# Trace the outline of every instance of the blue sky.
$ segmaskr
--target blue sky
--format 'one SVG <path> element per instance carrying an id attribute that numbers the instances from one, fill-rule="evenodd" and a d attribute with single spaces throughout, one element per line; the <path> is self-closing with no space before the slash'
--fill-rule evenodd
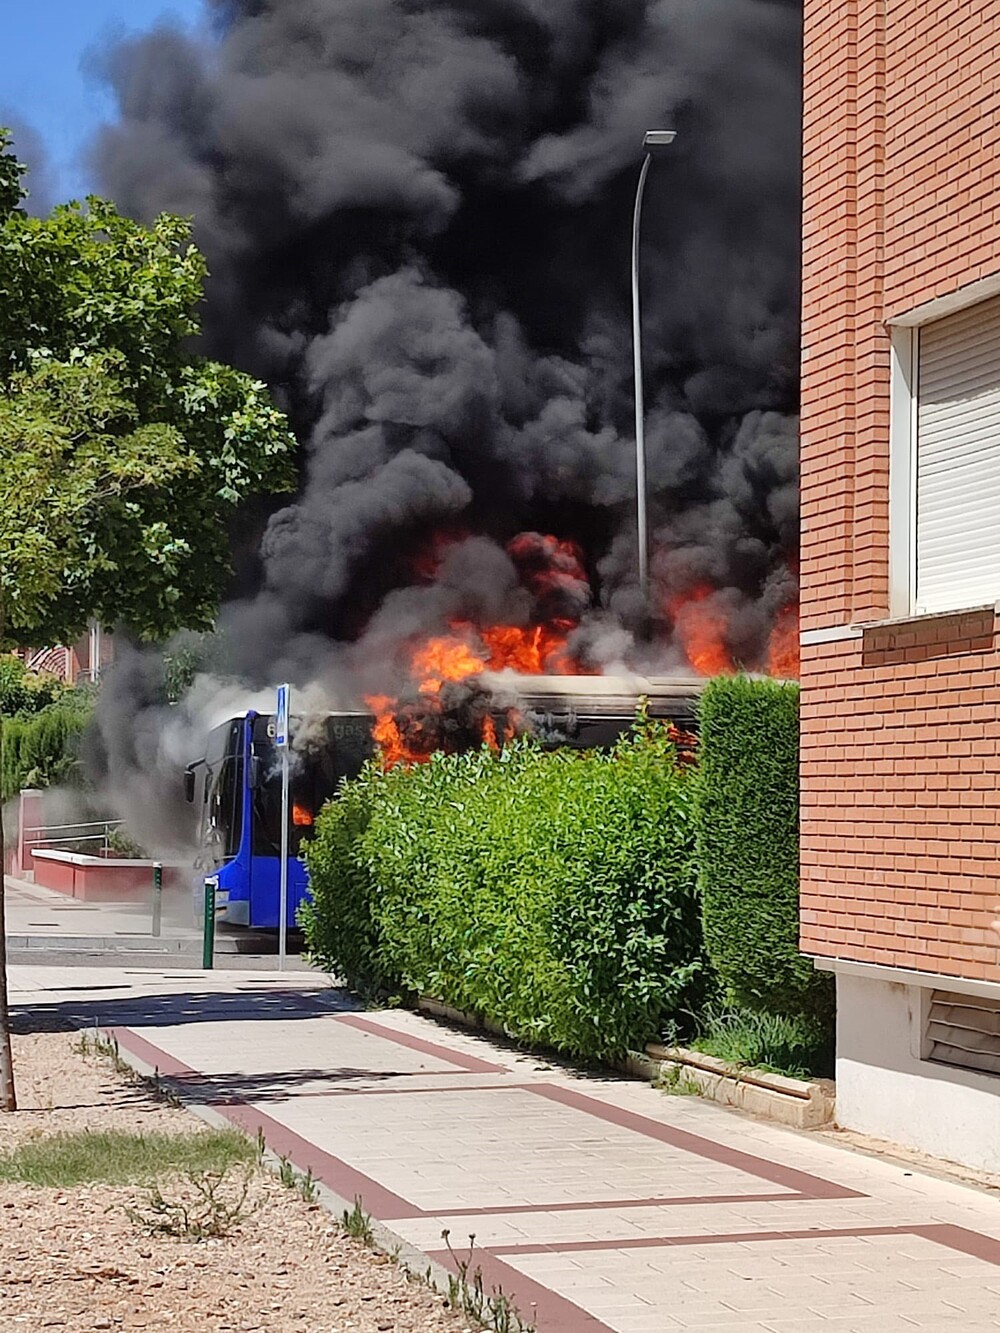
<path id="1" fill-rule="evenodd" d="M 0 41 L 0 123 L 24 124 L 39 136 L 48 160 L 48 180 L 38 180 L 36 193 L 52 194 L 54 201 L 84 194 L 94 187 L 85 163 L 86 147 L 96 126 L 111 115 L 113 108 L 109 95 L 83 71 L 84 57 L 123 34 L 142 32 L 164 19 L 185 27 L 196 26 L 204 16 L 204 0 L 6 0 Z M 21 154 L 30 156 L 30 141 L 26 140 Z"/>

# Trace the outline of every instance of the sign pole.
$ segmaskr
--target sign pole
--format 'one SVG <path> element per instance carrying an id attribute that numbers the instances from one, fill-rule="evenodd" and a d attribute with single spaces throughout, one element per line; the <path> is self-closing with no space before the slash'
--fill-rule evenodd
<path id="1" fill-rule="evenodd" d="M 290 802 L 289 721 L 290 686 L 286 684 L 278 687 L 277 698 L 275 741 L 281 756 L 281 833 L 279 911 L 279 950 L 278 969 L 283 972 L 286 963 L 287 945 L 288 877 Z"/>

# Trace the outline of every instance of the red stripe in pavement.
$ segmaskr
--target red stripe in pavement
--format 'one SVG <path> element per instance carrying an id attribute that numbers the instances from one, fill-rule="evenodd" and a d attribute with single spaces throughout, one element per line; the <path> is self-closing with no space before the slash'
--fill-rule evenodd
<path id="1" fill-rule="evenodd" d="M 540 1213 L 558 1213 L 580 1211 L 619 1210 L 645 1207 L 692 1206 L 707 1204 L 736 1204 L 770 1202 L 802 1201 L 802 1195 L 783 1193 L 772 1193 L 692 1196 L 687 1197 L 665 1196 L 595 1201 L 591 1200 L 542 1204 L 504 1205 L 476 1208 L 432 1209 L 429 1214 L 436 1218 L 459 1217 L 495 1216 Z"/>
<path id="2" fill-rule="evenodd" d="M 529 1086 L 535 1094 L 702 1158 L 719 1162 L 812 1199 L 864 1198 L 864 1194 L 812 1175 L 729 1147 L 715 1141 L 620 1108 L 559 1085 L 539 1083 Z"/>
<path id="3" fill-rule="evenodd" d="M 571 1301 L 523 1274 L 490 1251 L 475 1249 L 470 1268 L 470 1280 L 479 1269 L 486 1292 L 493 1294 L 500 1290 L 507 1296 L 525 1323 L 536 1326 L 545 1333 L 615 1333 L 611 1327 Z M 429 1257 L 446 1268 L 458 1272 L 457 1262 L 448 1251 L 429 1252 Z"/>
<path id="4" fill-rule="evenodd" d="M 287 1157 L 300 1170 L 310 1171 L 315 1178 L 346 1200 L 360 1199 L 366 1211 L 381 1219 L 398 1219 L 424 1217 L 424 1210 L 395 1194 L 370 1177 L 357 1170 L 342 1160 L 326 1152 L 253 1106 L 239 1101 L 211 1104 L 229 1121 L 254 1136 L 261 1129 L 269 1148 L 280 1156 Z"/>
<path id="5" fill-rule="evenodd" d="M 431 1041 L 380 1024 L 362 1016 L 353 1014 L 338 1014 L 333 1016 L 333 1021 L 344 1024 L 404 1047 L 438 1059 L 470 1072 L 481 1073 L 509 1073 L 508 1068 L 452 1049 Z"/>
<path id="6" fill-rule="evenodd" d="M 278 1155 L 288 1157 L 299 1170 L 312 1171 L 313 1176 L 343 1198 L 349 1200 L 360 1197 L 367 1211 L 383 1219 L 399 1219 L 425 1216 L 424 1210 L 396 1195 L 371 1178 L 313 1144 L 258 1108 L 238 1098 L 205 1098 L 203 1102 L 233 1124 L 254 1136 L 259 1130 L 263 1133 L 269 1148 Z M 205 1077 L 128 1028 L 117 1027 L 104 1030 L 115 1037 L 119 1045 L 167 1077 Z"/>
<path id="7" fill-rule="evenodd" d="M 879 1226 L 825 1229 L 820 1228 L 691 1235 L 653 1236 L 547 1243 L 502 1244 L 492 1248 L 506 1256 L 557 1253 L 561 1254 L 636 1249 L 797 1240 L 821 1241 L 826 1239 L 898 1236 L 917 1236 L 1000 1267 L 1000 1241 L 960 1227 L 947 1224 Z"/>
<path id="8" fill-rule="evenodd" d="M 914 1234 L 1000 1267 L 1000 1240 L 951 1224 L 931 1224 L 910 1228 Z"/>
<path id="9" fill-rule="evenodd" d="M 197 1072 L 175 1058 L 168 1052 L 153 1044 L 126 1027 L 103 1027 L 103 1031 L 113 1038 L 120 1047 L 129 1051 L 161 1074 L 168 1077 L 187 1077 Z"/>

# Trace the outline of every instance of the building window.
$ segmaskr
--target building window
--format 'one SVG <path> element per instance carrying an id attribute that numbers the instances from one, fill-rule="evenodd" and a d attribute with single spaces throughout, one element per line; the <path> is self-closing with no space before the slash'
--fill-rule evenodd
<path id="1" fill-rule="evenodd" d="M 1000 601 L 1000 297 L 995 297 L 933 321 L 893 330 L 891 521 L 891 614 L 926 614 L 966 609 Z"/>

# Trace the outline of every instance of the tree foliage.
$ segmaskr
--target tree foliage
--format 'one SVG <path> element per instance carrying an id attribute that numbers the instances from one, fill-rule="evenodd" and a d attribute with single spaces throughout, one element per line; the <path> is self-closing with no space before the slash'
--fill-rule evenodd
<path id="1" fill-rule="evenodd" d="M 35 713 L 21 714 L 5 721 L 0 774 L 0 800 L 11 801 L 23 788 L 44 788 L 56 785 L 82 785 L 80 746 L 93 709 L 93 696 L 89 690 L 71 690 L 63 693 L 59 699 Z"/>
<path id="2" fill-rule="evenodd" d="M 129 625 L 142 637 L 161 637 L 179 627 L 208 625 L 228 571 L 227 518 L 251 493 L 284 489 L 291 483 L 291 436 L 263 385 L 228 367 L 198 357 L 191 351 L 206 268 L 184 220 L 162 215 L 149 228 L 119 215 L 112 204 L 98 199 L 59 207 L 46 219 L 30 218 L 17 206 L 19 170 L 10 155 L 0 151 L 0 552 L 0 643 L 56 642 L 74 638 L 91 618 Z"/>

